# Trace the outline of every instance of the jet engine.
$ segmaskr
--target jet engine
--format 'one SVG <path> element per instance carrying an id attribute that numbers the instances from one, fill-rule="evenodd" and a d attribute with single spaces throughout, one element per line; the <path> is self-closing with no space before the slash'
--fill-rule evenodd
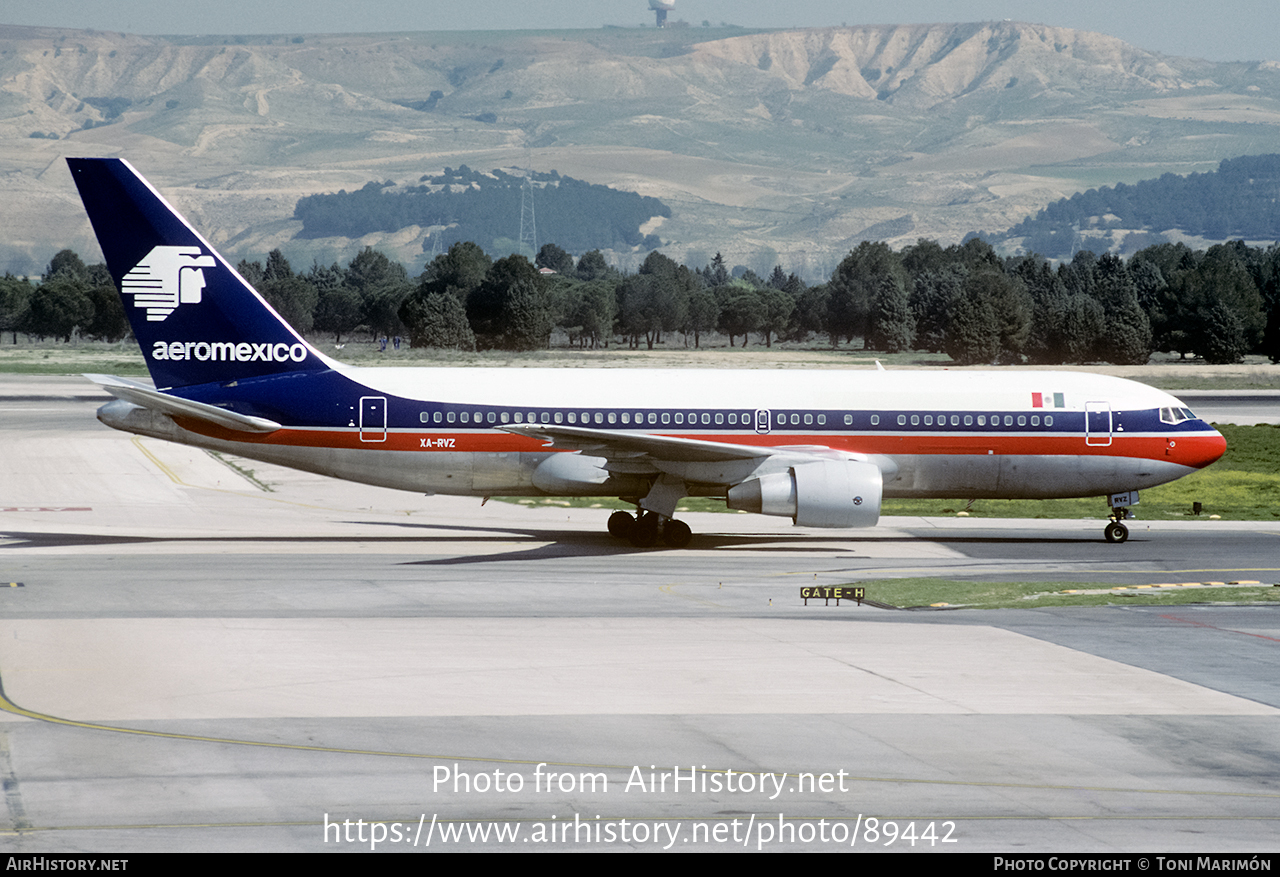
<path id="1" fill-rule="evenodd" d="M 763 475 L 737 484 L 727 492 L 728 508 L 770 515 L 791 517 L 796 525 L 809 527 L 850 528 L 875 526 L 879 518 L 882 494 L 882 473 L 873 463 L 855 461 L 821 460 L 795 465 L 786 471 Z"/>

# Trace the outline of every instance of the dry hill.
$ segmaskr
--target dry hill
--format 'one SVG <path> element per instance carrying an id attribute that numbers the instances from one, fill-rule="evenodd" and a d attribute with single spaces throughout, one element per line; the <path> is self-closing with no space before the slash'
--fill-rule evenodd
<path id="1" fill-rule="evenodd" d="M 674 208 L 674 217 L 654 226 L 669 254 L 701 261 L 721 249 L 731 260 L 766 270 L 775 261 L 813 277 L 825 273 L 858 240 L 876 237 L 902 244 L 924 235 L 954 242 L 970 229 L 1004 229 L 1054 199 L 1091 186 L 1214 167 L 1225 156 L 1280 151 L 1280 64 L 1216 64 L 1149 53 L 1102 34 L 1008 22 L 816 29 L 780 32 L 699 29 L 397 34 L 392 35 L 157 38 L 87 31 L 0 27 L 0 178 L 6 197 L 0 220 L 0 269 L 38 270 L 61 245 L 95 252 L 61 157 L 81 154 L 126 156 L 232 255 L 256 256 L 278 245 L 296 261 L 347 259 L 364 243 L 393 250 L 415 270 L 422 262 L 422 229 L 355 240 L 296 241 L 292 205 L 304 194 L 355 188 L 372 179 L 410 183 L 445 166 L 535 167 L 660 197 Z M 623 266 L 637 263 L 638 254 L 618 253 Z"/>

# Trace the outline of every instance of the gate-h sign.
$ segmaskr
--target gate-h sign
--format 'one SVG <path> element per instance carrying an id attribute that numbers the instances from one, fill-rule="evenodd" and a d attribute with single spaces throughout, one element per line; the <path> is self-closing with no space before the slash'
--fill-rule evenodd
<path id="1" fill-rule="evenodd" d="M 824 605 L 829 605 L 830 599 L 835 599 L 837 607 L 841 599 L 856 600 L 859 607 L 865 597 L 865 587 L 837 586 L 818 586 L 816 587 L 801 587 L 800 594 L 805 601 L 806 606 L 809 598 L 824 599 Z"/>

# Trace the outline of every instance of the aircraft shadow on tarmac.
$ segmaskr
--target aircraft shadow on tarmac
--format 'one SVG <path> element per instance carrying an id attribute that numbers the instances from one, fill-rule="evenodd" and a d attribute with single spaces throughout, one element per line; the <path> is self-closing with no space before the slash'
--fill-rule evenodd
<path id="1" fill-rule="evenodd" d="M 664 547 L 638 548 L 605 533 L 530 527 L 490 527 L 374 521 L 350 521 L 352 525 L 387 527 L 412 530 L 413 535 L 291 536 L 130 536 L 126 535 L 9 531 L 0 532 L 0 538 L 10 540 L 0 550 L 20 548 L 56 548 L 163 543 L 228 544 L 402 544 L 408 554 L 416 547 L 428 547 L 435 543 L 466 543 L 479 547 L 487 543 L 509 544 L 513 539 L 545 543 L 524 551 L 499 551 L 491 554 L 423 559 L 408 563 L 445 565 L 553 557 L 580 556 L 584 557 L 668 553 L 679 550 Z M 858 535 L 843 531 L 829 535 L 802 532 L 745 534 L 695 533 L 688 548 L 694 550 L 740 549 L 762 552 L 836 552 L 848 557 L 847 546 L 863 541 L 879 545 L 932 543 L 954 545 L 1094 545 L 1104 541 L 1090 536 L 1046 537 L 1042 531 L 1016 531 L 993 535 L 954 535 L 932 532 L 926 536 L 882 536 L 860 539 Z"/>

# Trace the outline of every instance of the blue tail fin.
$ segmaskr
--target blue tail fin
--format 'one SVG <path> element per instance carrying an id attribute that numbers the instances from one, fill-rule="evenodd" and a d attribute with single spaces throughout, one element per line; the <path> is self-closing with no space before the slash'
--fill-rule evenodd
<path id="1" fill-rule="evenodd" d="M 111 273 L 124 300 L 125 309 L 156 386 L 163 389 L 327 368 L 330 364 L 299 335 L 269 305 L 127 162 L 119 159 L 70 158 L 68 164 Z"/>

